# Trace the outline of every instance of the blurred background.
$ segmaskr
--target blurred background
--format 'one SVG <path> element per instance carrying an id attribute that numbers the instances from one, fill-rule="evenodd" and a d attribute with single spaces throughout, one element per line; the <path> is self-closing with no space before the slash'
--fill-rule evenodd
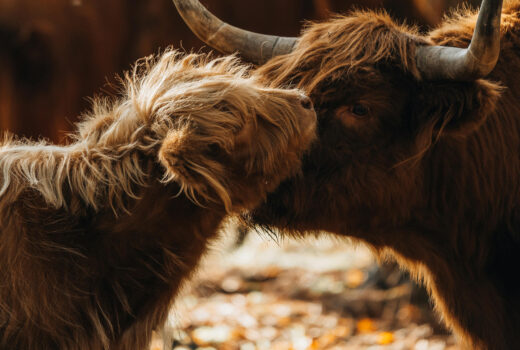
<path id="1" fill-rule="evenodd" d="M 250 233 L 241 245 L 237 247 L 234 232 L 236 228 L 230 224 L 225 234 L 203 261 L 195 278 L 187 287 L 172 309 L 164 334 L 157 334 L 150 350 L 162 350 L 173 336 L 173 350 L 390 350 L 461 350 L 453 336 L 443 328 L 434 314 L 425 291 L 414 283 L 392 263 L 379 264 L 366 246 L 328 235 L 303 240 L 281 239 L 277 240 L 263 233 Z"/>
<path id="2" fill-rule="evenodd" d="M 432 313 L 425 291 L 414 285 L 393 265 L 377 265 L 368 249 L 333 239 L 276 242 L 256 234 L 236 236 L 236 228 L 231 227 L 227 238 L 201 268 L 201 272 L 175 308 L 167 334 L 158 334 L 152 346 L 154 350 L 161 348 L 166 338 L 174 336 L 175 349 L 241 349 L 405 349 L 428 350 L 457 349 L 451 336 L 441 327 Z M 170 46 L 198 51 L 209 51 L 188 29 L 169 0 L 0 0 L 0 130 L 31 138 L 46 138 L 63 144 L 81 112 L 89 107 L 89 98 L 97 94 L 113 94 L 118 92 L 110 85 L 137 59 Z M 386 9 L 396 20 L 416 25 L 424 32 L 438 25 L 446 12 L 459 6 L 478 6 L 481 1 L 437 0 L 201 0 L 212 12 L 227 22 L 246 29 L 269 34 L 297 36 L 305 20 L 323 21 L 333 13 L 346 13 L 353 8 Z"/>

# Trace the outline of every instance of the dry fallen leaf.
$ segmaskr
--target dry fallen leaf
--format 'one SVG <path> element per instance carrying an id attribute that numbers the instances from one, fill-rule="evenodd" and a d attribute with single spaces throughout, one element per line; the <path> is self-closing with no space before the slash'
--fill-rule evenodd
<path id="1" fill-rule="evenodd" d="M 353 289 L 358 287 L 365 281 L 366 277 L 365 278 L 365 273 L 359 269 L 351 269 L 346 272 L 345 277 L 345 283 L 348 287 Z"/>
<path id="2" fill-rule="evenodd" d="M 357 322 L 357 332 L 361 334 L 363 334 L 372 333 L 376 331 L 376 328 L 373 320 L 369 318 L 365 318 L 360 320 Z"/>
<path id="3" fill-rule="evenodd" d="M 228 341 L 232 339 L 233 335 L 232 331 L 230 327 L 224 326 L 216 326 L 214 327 L 200 327 L 196 329 L 192 332 L 192 339 L 197 345 L 201 346 L 218 343 L 223 343 Z"/>
<path id="4" fill-rule="evenodd" d="M 389 332 L 381 332 L 378 337 L 378 344 L 383 345 L 387 345 L 393 343 L 395 338 L 394 337 L 393 333 Z"/>

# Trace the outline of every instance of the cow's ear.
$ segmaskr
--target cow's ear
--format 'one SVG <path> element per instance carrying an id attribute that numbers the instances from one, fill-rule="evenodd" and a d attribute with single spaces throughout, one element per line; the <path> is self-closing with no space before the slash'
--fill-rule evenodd
<path id="1" fill-rule="evenodd" d="M 208 202 L 219 203 L 223 203 L 227 210 L 231 207 L 231 201 L 224 181 L 225 177 L 226 171 L 222 164 L 217 160 L 220 153 L 219 145 L 209 143 L 196 134 L 194 130 L 188 126 L 178 130 L 170 131 L 163 141 L 158 153 L 158 159 L 165 169 L 164 182 L 175 182 L 179 184 L 182 192 L 195 203 L 204 207 Z"/>
<path id="2" fill-rule="evenodd" d="M 158 153 L 158 157 L 165 170 L 164 181 L 176 181 L 183 187 L 196 187 L 196 182 L 197 175 L 193 168 L 200 160 L 201 153 L 194 142 L 194 138 L 188 127 L 178 130 L 170 131 L 163 141 Z"/>
<path id="3" fill-rule="evenodd" d="M 422 82 L 418 90 L 418 95 L 414 102 L 412 122 L 418 128 L 430 127 L 435 134 L 441 136 L 465 136 L 470 134 L 480 127 L 495 108 L 502 90 L 501 86 L 484 80 L 478 80 L 474 82 Z"/>

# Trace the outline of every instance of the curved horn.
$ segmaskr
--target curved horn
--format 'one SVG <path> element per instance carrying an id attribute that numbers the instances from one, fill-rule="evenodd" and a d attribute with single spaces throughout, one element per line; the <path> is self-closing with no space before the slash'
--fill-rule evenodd
<path id="1" fill-rule="evenodd" d="M 465 49 L 451 47 L 437 46 L 422 46 L 417 49 L 416 58 L 417 66 L 423 78 L 429 80 L 446 80 L 469 81 L 484 77 L 490 73 L 494 68 L 499 57 L 500 49 L 500 24 L 503 0 L 483 0 L 481 6 L 473 36 L 469 47 Z"/>
<path id="2" fill-rule="evenodd" d="M 210 46 L 224 53 L 228 54 L 233 53 L 238 51 L 243 58 L 251 62 L 258 64 L 262 64 L 273 57 L 291 52 L 297 42 L 297 38 L 276 36 L 260 34 L 241 29 L 230 25 L 222 21 L 211 13 L 197 0 L 172 0 L 182 17 L 189 27 L 199 38 Z"/>

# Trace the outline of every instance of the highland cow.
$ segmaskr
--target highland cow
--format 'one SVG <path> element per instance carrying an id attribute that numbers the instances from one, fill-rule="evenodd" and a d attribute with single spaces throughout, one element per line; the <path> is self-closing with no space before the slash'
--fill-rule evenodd
<path id="1" fill-rule="evenodd" d="M 95 98 L 92 110 L 79 125 L 73 141 L 65 147 L 23 140 L 6 139 L 0 148 L 0 350 L 145 349 L 150 340 L 152 330 L 161 326 L 180 287 L 191 274 L 227 215 L 253 208 L 284 179 L 298 171 L 301 155 L 313 140 L 316 117 L 309 99 L 298 90 L 267 88 L 247 76 L 247 67 L 239 65 L 234 57 L 211 60 L 199 55 L 183 55 L 169 50 L 157 58 L 143 60 L 126 76 L 122 96 L 114 101 Z"/>
<path id="2" fill-rule="evenodd" d="M 219 25 L 219 34 L 204 39 L 222 51 L 238 51 L 246 58 L 262 65 L 254 73 L 265 82 L 277 86 L 290 85 L 302 88 L 311 96 L 318 114 L 319 140 L 303 160 L 302 173 L 284 182 L 250 217 L 253 223 L 297 235 L 322 230 L 358 239 L 372 247 L 380 256 L 392 256 L 428 287 L 437 308 L 446 323 L 470 349 L 520 349 L 520 284 L 516 276 L 520 246 L 520 23 L 520 0 L 505 1 L 503 10 L 501 0 L 484 0 L 478 16 L 470 10 L 459 10 L 431 33 L 421 34 L 409 27 L 397 24 L 386 14 L 362 11 L 336 17 L 327 22 L 309 24 L 300 38 L 280 38 L 242 31 L 229 26 L 208 14 L 198 19 L 193 15 L 204 10 L 198 2 L 174 0 L 194 31 L 204 38 L 204 30 Z"/>

